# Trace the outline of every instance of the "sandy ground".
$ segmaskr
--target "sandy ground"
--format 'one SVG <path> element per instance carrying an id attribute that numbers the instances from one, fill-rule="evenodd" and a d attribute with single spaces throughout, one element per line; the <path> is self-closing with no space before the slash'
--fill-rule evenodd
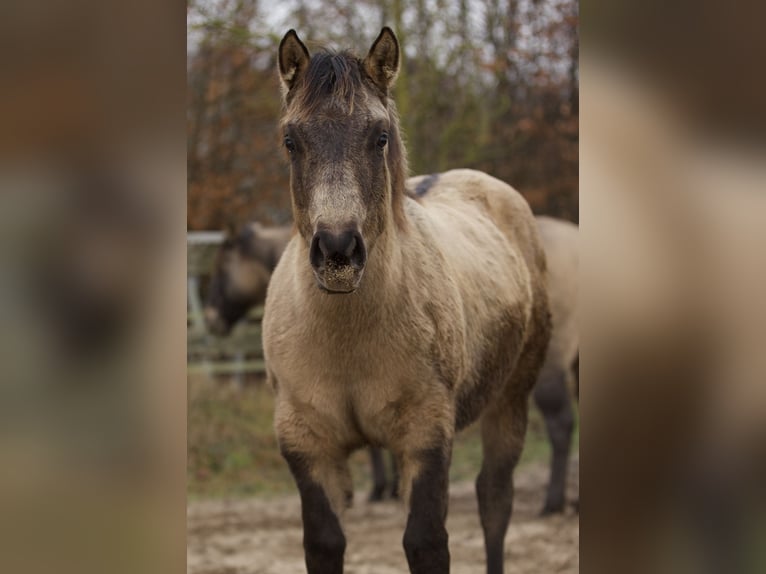
<path id="1" fill-rule="evenodd" d="M 270 499 L 211 500 L 190 503 L 188 510 L 187 573 L 192 574 L 305 574 L 299 500 L 297 495 Z M 569 508 L 565 515 L 542 518 L 538 514 L 542 504 L 548 468 L 540 463 L 517 470 L 514 514 L 506 538 L 506 574 L 575 573 L 579 571 L 579 517 Z M 344 520 L 347 543 L 344 571 L 348 574 L 400 574 L 408 571 L 401 543 L 405 521 L 404 510 L 398 502 L 367 504 L 364 492 L 356 492 L 354 505 L 347 513 Z M 448 524 L 452 574 L 474 574 L 484 571 L 484 548 L 473 483 L 465 482 L 451 484 Z M 570 500 L 577 494 L 577 461 L 573 462 L 569 490 Z"/>

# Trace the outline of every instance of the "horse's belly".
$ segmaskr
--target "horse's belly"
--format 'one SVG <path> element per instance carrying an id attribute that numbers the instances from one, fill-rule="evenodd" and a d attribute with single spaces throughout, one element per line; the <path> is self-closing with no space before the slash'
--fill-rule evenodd
<path id="1" fill-rule="evenodd" d="M 483 339 L 485 343 L 473 353 L 472 367 L 466 379 L 460 388 L 457 397 L 455 424 L 457 430 L 464 428 L 477 419 L 488 405 L 496 399 L 510 381 L 524 345 L 526 319 L 524 306 L 510 306 L 503 312 L 498 314 L 494 321 L 486 327 Z"/>

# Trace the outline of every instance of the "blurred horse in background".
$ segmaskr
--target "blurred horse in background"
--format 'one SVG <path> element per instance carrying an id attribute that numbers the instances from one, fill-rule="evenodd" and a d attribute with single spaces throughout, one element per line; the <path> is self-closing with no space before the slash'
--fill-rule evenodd
<path id="1" fill-rule="evenodd" d="M 547 432 L 552 448 L 552 458 L 548 488 L 542 514 L 549 514 L 564 511 L 566 480 L 574 426 L 574 417 L 572 403 L 572 390 L 579 396 L 579 351 L 578 308 L 579 264 L 578 228 L 574 223 L 538 215 L 537 221 L 548 264 L 548 292 L 553 328 L 547 354 L 533 393 L 535 403 L 543 414 Z"/>
<path id="2" fill-rule="evenodd" d="M 207 328 L 212 333 L 220 336 L 229 334 L 234 325 L 244 317 L 251 308 L 263 304 L 271 275 L 292 234 L 292 226 L 266 227 L 257 222 L 252 222 L 239 229 L 230 226 L 224 233 L 224 239 L 215 256 L 211 278 L 204 308 L 204 316 Z"/>

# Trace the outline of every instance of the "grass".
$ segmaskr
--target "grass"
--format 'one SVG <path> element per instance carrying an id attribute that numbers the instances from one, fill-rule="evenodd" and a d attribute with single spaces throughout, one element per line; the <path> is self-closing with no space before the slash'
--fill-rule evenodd
<path id="1" fill-rule="evenodd" d="M 231 383 L 210 380 L 203 376 L 189 375 L 187 489 L 191 498 L 257 496 L 267 496 L 295 492 L 295 487 L 286 464 L 279 453 L 273 429 L 273 393 L 263 382 L 256 382 L 240 388 Z M 478 472 L 481 462 L 481 442 L 477 424 L 460 433 L 455 441 L 450 477 L 452 481 L 473 480 Z M 535 408 L 531 408 L 526 446 L 520 464 L 548 460 L 550 451 L 541 416 Z M 368 489 L 371 485 L 369 455 L 365 449 L 352 454 L 349 462 L 356 489 Z M 579 441 L 576 435 L 574 449 Z M 390 461 L 386 454 L 386 465 Z"/>

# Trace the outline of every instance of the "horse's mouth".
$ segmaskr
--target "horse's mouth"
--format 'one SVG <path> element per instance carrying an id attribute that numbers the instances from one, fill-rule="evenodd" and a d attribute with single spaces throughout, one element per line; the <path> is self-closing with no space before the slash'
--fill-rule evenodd
<path id="1" fill-rule="evenodd" d="M 348 290 L 336 290 L 330 289 L 321 284 L 318 284 L 318 288 L 325 293 L 331 295 L 341 295 L 348 294 L 352 293 L 356 291 L 356 287 L 352 288 Z"/>
<path id="2" fill-rule="evenodd" d="M 340 267 L 325 266 L 315 271 L 315 279 L 320 290 L 328 294 L 350 294 L 357 290 L 363 274 L 364 268 L 359 268 L 349 265 Z"/>

